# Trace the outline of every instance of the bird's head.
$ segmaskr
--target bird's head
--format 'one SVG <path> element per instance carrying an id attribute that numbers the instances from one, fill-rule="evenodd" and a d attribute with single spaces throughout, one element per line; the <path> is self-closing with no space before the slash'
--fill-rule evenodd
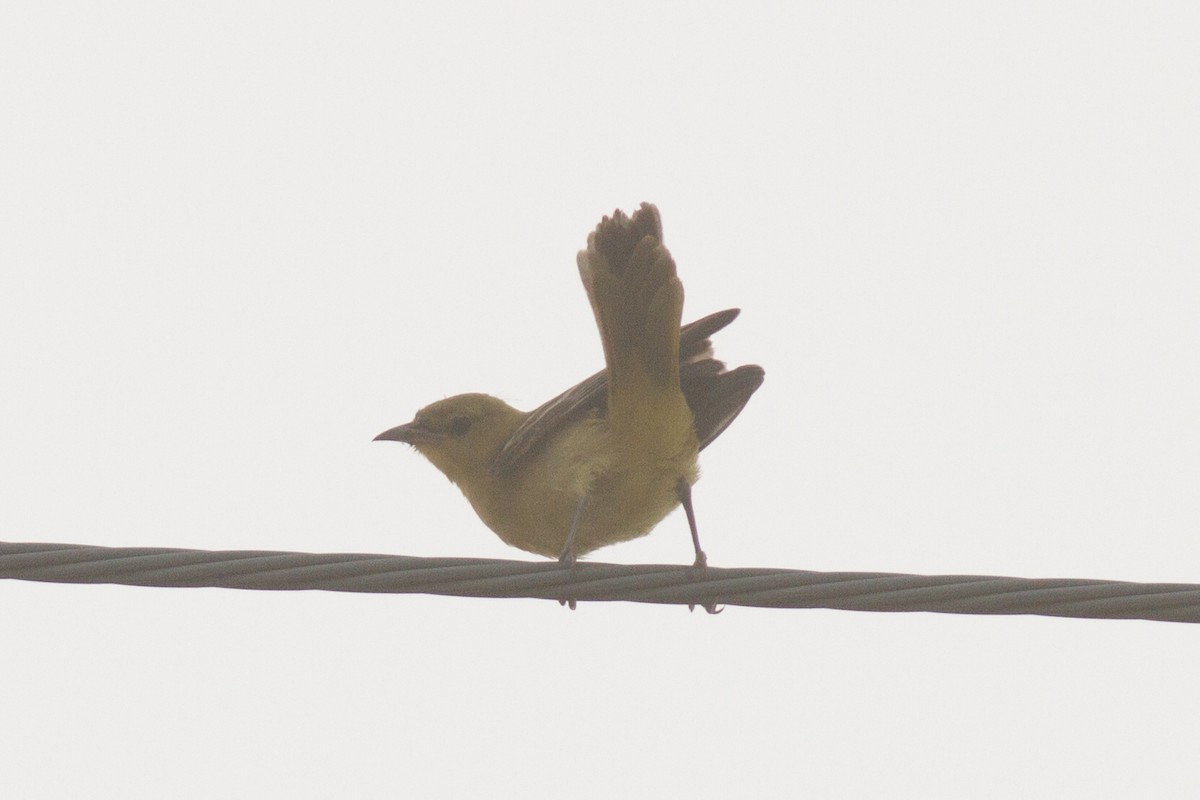
<path id="1" fill-rule="evenodd" d="M 465 490 L 471 485 L 488 479 L 492 462 L 526 415 L 503 401 L 486 394 L 473 393 L 454 396 L 434 403 L 420 410 L 411 422 L 390 429 L 376 436 L 375 440 L 399 441 L 412 445 L 451 480 Z"/>

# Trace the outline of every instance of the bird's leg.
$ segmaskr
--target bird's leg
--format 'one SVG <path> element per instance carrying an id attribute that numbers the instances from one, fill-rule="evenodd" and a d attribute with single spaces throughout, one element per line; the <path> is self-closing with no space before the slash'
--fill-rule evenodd
<path id="1" fill-rule="evenodd" d="M 688 521 L 695 551 L 695 567 L 704 568 L 707 564 L 707 558 L 699 543 L 698 531 L 692 501 L 690 484 L 685 480 L 680 480 L 678 491 Z"/>
<path id="2" fill-rule="evenodd" d="M 707 565 L 707 556 L 701 548 L 699 543 L 698 532 L 691 497 L 691 488 L 685 479 L 679 482 L 679 496 L 687 517 L 696 554 L 694 568 L 705 569 Z M 719 614 L 722 609 L 718 609 L 715 602 L 701 604 L 708 614 Z M 694 610 L 695 604 L 689 604 L 689 611 Z"/>
<path id="3" fill-rule="evenodd" d="M 575 511 L 573 519 L 562 551 L 559 557 L 560 564 L 572 569 L 576 563 L 576 557 L 574 542 L 578 525 L 587 502 L 587 495 L 585 494 L 580 499 Z M 560 605 L 567 605 L 572 610 L 576 609 L 576 599 L 572 597 L 559 600 Z"/>
<path id="4" fill-rule="evenodd" d="M 585 493 L 580 499 L 576 508 L 572 522 L 562 551 L 559 557 L 559 562 L 565 565 L 572 566 L 576 563 L 576 557 L 574 544 L 577 528 L 587 503 L 587 496 Z"/>

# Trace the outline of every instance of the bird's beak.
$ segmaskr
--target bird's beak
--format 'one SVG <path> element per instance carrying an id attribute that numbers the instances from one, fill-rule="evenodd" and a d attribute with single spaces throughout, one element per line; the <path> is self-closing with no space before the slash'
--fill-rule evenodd
<path id="1" fill-rule="evenodd" d="M 374 441 L 397 441 L 414 445 L 421 442 L 426 442 L 444 438 L 443 434 L 432 431 L 422 427 L 414 421 L 387 430 L 374 437 Z"/>

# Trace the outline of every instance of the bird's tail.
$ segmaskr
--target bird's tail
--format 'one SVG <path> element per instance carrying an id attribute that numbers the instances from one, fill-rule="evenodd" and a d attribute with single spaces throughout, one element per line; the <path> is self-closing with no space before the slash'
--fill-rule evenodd
<path id="1" fill-rule="evenodd" d="M 684 292 L 673 261 L 662 242 L 662 224 L 656 207 L 645 202 L 630 218 L 617 209 L 611 217 L 605 217 L 588 239 L 587 249 L 579 253 L 578 266 L 602 339 L 609 380 L 609 418 L 612 422 L 644 416 L 647 407 L 672 408 L 682 399 L 679 370 L 680 327 Z"/>

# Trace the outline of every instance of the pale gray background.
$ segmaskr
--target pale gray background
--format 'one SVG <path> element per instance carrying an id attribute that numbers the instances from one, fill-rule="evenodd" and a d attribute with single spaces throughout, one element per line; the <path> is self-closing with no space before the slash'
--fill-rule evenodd
<path id="1" fill-rule="evenodd" d="M 180 3 L 5 3 L 0 21 L 0 540 L 521 558 L 486 530 L 446 479 L 404 447 L 369 440 L 443 395 L 482 389 L 529 408 L 600 366 L 602 356 L 573 258 L 602 214 L 657 202 L 688 293 L 686 318 L 737 304 L 745 313 L 717 342 L 730 362 L 764 364 L 768 380 L 738 422 L 705 454 L 695 502 L 714 565 L 1200 582 L 1200 17 L 1191 3 L 614 4 Z M 573 614 L 549 602 L 49 585 L 0 583 L 0 753 L 6 797 L 348 797 L 922 796 L 1195 796 L 1200 628 L 1162 623 L 730 609 L 716 619 L 672 607 L 584 604 Z M 596 553 L 601 561 L 689 563 L 692 552 L 677 514 L 644 540 Z"/>

